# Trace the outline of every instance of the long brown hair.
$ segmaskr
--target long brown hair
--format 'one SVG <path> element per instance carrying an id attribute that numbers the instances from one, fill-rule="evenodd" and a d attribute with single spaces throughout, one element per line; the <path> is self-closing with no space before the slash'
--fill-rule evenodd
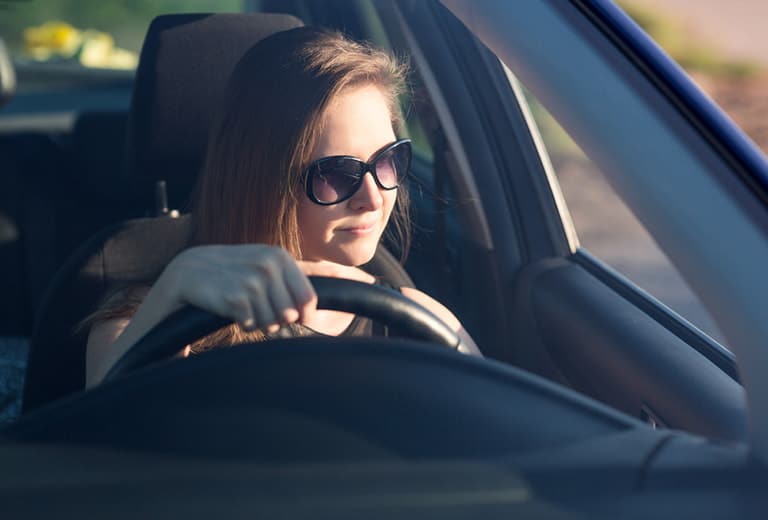
<path id="1" fill-rule="evenodd" d="M 331 101 L 341 92 L 351 87 L 371 84 L 379 87 L 388 99 L 394 130 L 399 131 L 401 123 L 397 100 L 404 83 L 403 66 L 383 51 L 346 38 L 341 33 L 311 28 L 298 28 L 270 36 L 257 44 L 244 55 L 232 74 L 225 102 L 211 132 L 205 164 L 192 203 L 193 244 L 264 243 L 283 247 L 298 259 L 302 258 L 297 217 L 298 197 L 302 196 L 301 175 L 308 165 L 319 134 L 322 117 Z M 402 258 L 409 247 L 408 198 L 405 188 L 399 188 L 388 231 L 393 233 Z"/>
<path id="2" fill-rule="evenodd" d="M 191 201 L 192 235 L 190 245 L 262 243 L 283 247 L 297 259 L 302 259 L 297 211 L 298 197 L 302 196 L 301 175 L 308 165 L 321 129 L 322 118 L 329 104 L 344 90 L 352 87 L 375 85 L 387 98 L 395 134 L 402 130 L 402 118 L 396 101 L 404 88 L 406 68 L 400 61 L 381 50 L 349 39 L 338 32 L 312 28 L 297 28 L 272 35 L 254 45 L 239 61 L 230 78 L 224 101 L 211 128 L 205 162 Z M 400 186 L 386 233 L 390 243 L 399 249 L 401 260 L 405 257 L 410 243 L 409 200 L 406 188 Z M 192 345 L 195 352 L 215 345 L 225 345 L 264 338 L 261 333 L 246 333 L 234 324 Z M 105 319 L 131 316 L 138 305 L 136 298 L 112 298 L 86 321 L 90 324 Z"/>

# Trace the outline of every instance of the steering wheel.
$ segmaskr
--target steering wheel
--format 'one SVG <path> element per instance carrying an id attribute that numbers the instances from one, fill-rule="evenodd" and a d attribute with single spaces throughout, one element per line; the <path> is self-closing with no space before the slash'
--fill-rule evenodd
<path id="1" fill-rule="evenodd" d="M 345 279 L 309 276 L 317 295 L 319 309 L 343 311 L 367 317 L 397 330 L 400 336 L 438 344 L 452 349 L 464 350 L 459 335 L 429 310 L 407 298 L 397 291 L 376 285 Z M 185 346 L 231 323 L 229 319 L 220 317 L 203 310 L 186 306 L 172 314 L 159 323 L 145 335 L 115 363 L 104 378 L 104 382 L 116 379 L 135 370 L 175 355 Z"/>

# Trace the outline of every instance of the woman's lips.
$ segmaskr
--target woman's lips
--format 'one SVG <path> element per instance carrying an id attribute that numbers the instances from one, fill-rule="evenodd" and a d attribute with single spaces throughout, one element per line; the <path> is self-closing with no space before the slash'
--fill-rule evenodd
<path id="1" fill-rule="evenodd" d="M 348 233 L 359 236 L 366 235 L 370 233 L 375 229 L 376 225 L 374 222 L 369 224 L 364 224 L 356 226 L 352 226 L 343 228 L 339 228 L 339 232 L 340 231 Z"/>

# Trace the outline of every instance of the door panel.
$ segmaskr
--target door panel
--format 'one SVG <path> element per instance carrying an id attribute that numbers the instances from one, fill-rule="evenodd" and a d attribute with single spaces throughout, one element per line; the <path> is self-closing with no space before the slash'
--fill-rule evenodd
<path id="1" fill-rule="evenodd" d="M 608 286 L 572 259 L 553 259 L 535 263 L 523 270 L 513 295 L 518 333 L 512 356 L 523 367 L 569 385 L 577 390 L 637 417 L 671 428 L 688 430 L 708 437 L 729 440 L 744 440 L 746 436 L 746 406 L 742 387 L 722 369 L 625 297 Z"/>

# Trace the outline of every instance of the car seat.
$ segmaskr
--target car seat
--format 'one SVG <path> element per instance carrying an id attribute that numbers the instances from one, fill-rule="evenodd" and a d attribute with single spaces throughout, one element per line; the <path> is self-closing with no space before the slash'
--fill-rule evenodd
<path id="1" fill-rule="evenodd" d="M 125 174 L 131 184 L 150 194 L 160 180 L 166 183 L 171 204 L 180 205 L 189 195 L 202 162 L 209 126 L 218 100 L 223 94 L 228 76 L 243 53 L 257 41 L 273 33 L 302 25 L 296 17 L 277 14 L 215 14 L 211 15 L 166 15 L 156 18 L 149 28 L 141 54 L 128 121 Z M 79 248 L 60 269 L 50 285 L 37 314 L 32 338 L 23 397 L 24 412 L 84 388 L 85 355 L 87 331 L 76 330 L 78 324 L 95 309 L 105 295 L 125 284 L 151 283 L 175 254 L 186 246 L 190 231 L 189 217 L 162 217 L 123 221 L 96 234 Z M 412 286 L 411 278 L 389 253 L 380 247 L 367 270 L 395 285 Z"/>

